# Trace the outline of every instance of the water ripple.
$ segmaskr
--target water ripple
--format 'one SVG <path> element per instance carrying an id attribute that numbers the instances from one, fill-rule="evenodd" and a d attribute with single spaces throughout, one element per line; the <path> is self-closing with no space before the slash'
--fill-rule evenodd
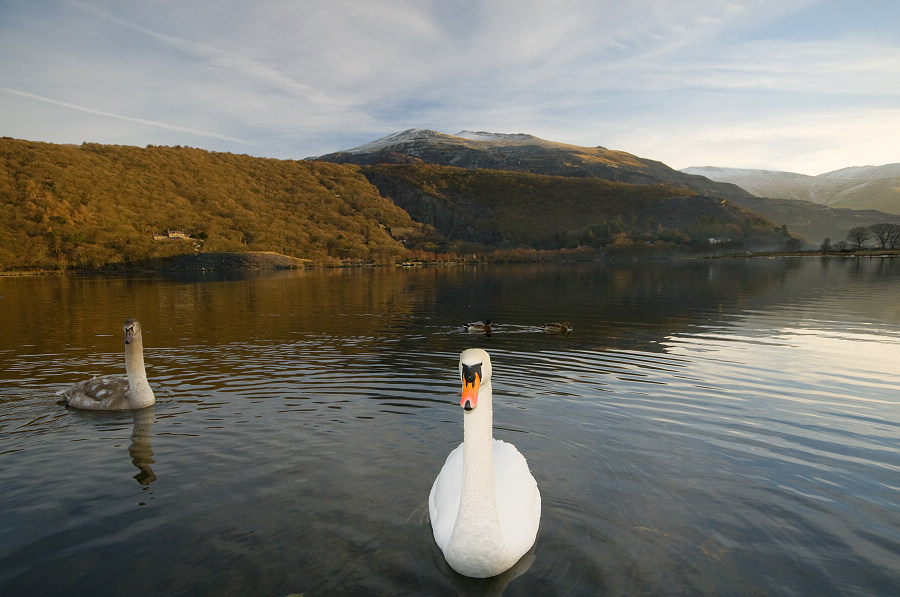
<path id="1" fill-rule="evenodd" d="M 551 280 L 485 278 L 483 292 L 470 296 L 467 272 L 376 273 L 390 281 L 380 287 L 360 272 L 350 273 L 344 287 L 329 273 L 311 275 L 318 285 L 287 278 L 202 283 L 120 280 L 97 285 L 116 289 L 102 309 L 113 312 L 135 286 L 153 289 L 148 314 L 164 302 L 173 337 L 164 338 L 162 318 L 148 319 L 147 366 L 158 400 L 152 422 L 140 423 L 128 413 L 80 413 L 57 405 L 55 392 L 80 378 L 123 371 L 117 338 L 87 334 L 46 341 L 17 328 L 0 338 L 2 366 L 0 441 L 5 525 L 0 531 L 0 585 L 10 593 L 43 593 L 52 577 L 87 591 L 123 592 L 134 580 L 122 558 L 123 553 L 139 553 L 148 589 L 155 592 L 374 593 L 409 592 L 411 577 L 419 593 L 449 593 L 452 582 L 427 526 L 427 492 L 445 457 L 463 438 L 456 361 L 463 347 L 486 345 L 494 360 L 495 436 L 513 442 L 526 457 L 541 489 L 544 507 L 539 541 L 521 577 L 500 588 L 508 594 L 896 594 L 900 587 L 895 565 L 900 554 L 900 397 L 900 319 L 896 315 L 896 277 L 859 293 L 855 270 L 834 269 L 820 280 L 816 264 L 785 275 L 783 265 L 715 263 L 590 270 L 538 269 Z M 491 339 L 464 334 L 456 324 L 470 319 L 473 304 L 502 320 Z M 564 316 L 576 325 L 567 338 L 544 335 L 532 323 Z M 446 276 L 452 281 L 404 299 L 417 276 Z M 93 311 L 71 324 L 88 328 L 110 317 Z M 198 570 L 222 584 L 198 585 Z M 751 273 L 770 266 L 777 270 L 756 280 Z M 41 281 L 58 290 L 71 281 Z"/>

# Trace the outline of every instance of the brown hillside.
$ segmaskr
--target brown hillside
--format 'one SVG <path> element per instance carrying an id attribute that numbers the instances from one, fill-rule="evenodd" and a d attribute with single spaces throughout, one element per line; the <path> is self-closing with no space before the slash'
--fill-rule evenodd
<path id="1" fill-rule="evenodd" d="M 448 253 L 494 252 L 498 249 L 524 250 L 592 247 L 610 252 L 661 253 L 710 250 L 709 238 L 728 240 L 735 247 L 771 247 L 783 245 L 788 232 L 724 199 L 698 196 L 695 190 L 676 183 L 638 184 L 592 177 L 556 176 L 515 171 L 451 167 L 432 164 L 362 165 L 257 158 L 183 147 L 131 147 L 90 144 L 67 146 L 2 138 L 0 142 L 0 270 L 33 269 L 91 269 L 135 266 L 162 267 L 162 261 L 189 253 L 274 252 L 315 263 L 335 263 L 340 260 L 391 262 L 412 257 L 429 258 Z"/>
<path id="2" fill-rule="evenodd" d="M 179 147 L 130 147 L 87 144 L 72 146 L 38 143 L 2 138 L 0 148 L 0 269 L 90 267 L 129 263 L 191 252 L 201 245 L 204 251 L 274 251 L 302 259 L 325 260 L 330 258 L 386 259 L 406 251 L 387 231 L 393 227 L 419 228 L 402 209 L 383 197 L 354 167 L 326 163 L 265 159 Z M 154 234 L 177 229 L 193 239 L 154 240 Z"/>

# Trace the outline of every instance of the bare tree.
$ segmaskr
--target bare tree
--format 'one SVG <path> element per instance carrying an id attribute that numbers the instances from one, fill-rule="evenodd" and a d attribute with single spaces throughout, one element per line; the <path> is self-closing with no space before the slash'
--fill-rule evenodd
<path id="1" fill-rule="evenodd" d="M 872 237 L 868 227 L 860 226 L 859 227 L 855 227 L 850 230 L 847 237 L 849 241 L 853 244 L 855 250 L 861 250 L 866 242 Z"/>
<path id="2" fill-rule="evenodd" d="M 895 249 L 900 241 L 900 225 L 889 223 L 878 223 L 870 226 L 869 229 L 882 249 L 890 248 Z"/>
<path id="3" fill-rule="evenodd" d="M 820 246 L 820 251 L 824 254 L 828 254 L 832 251 L 832 247 L 831 243 L 830 238 L 826 237 L 823 241 Z"/>

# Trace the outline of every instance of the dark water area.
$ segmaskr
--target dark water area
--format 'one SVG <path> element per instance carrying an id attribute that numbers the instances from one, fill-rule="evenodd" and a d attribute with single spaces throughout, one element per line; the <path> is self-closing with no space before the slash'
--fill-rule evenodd
<path id="1" fill-rule="evenodd" d="M 131 278 L 41 277 L 0 279 L 0 590 L 2 595 L 459 595 L 894 595 L 900 587 L 900 260 L 874 258 L 717 260 L 601 265 L 447 266 Z M 536 546 L 513 570 L 499 578 L 475 581 L 450 571 L 432 538 L 427 509 L 428 491 L 446 456 L 463 438 L 456 365 L 460 351 L 483 346 L 493 357 L 495 437 L 514 443 L 527 459 L 543 495 L 543 513 Z M 142 321 L 148 377 L 158 404 L 136 413 L 78 412 L 57 404 L 56 392 L 92 375 L 124 372 L 121 324 L 129 316 Z M 464 331 L 462 324 L 489 317 L 496 323 L 490 337 Z M 570 321 L 572 334 L 546 334 L 539 326 L 548 321 Z"/>

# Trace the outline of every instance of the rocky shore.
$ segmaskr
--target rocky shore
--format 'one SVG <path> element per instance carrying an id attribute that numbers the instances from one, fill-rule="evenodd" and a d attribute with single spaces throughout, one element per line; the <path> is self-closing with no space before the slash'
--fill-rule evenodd
<path id="1" fill-rule="evenodd" d="M 200 253 L 183 256 L 167 267 L 165 271 L 174 272 L 197 271 L 237 271 L 260 270 L 275 270 L 301 268 L 306 265 L 303 260 L 276 253 L 264 252 L 248 252 L 246 253 Z"/>

